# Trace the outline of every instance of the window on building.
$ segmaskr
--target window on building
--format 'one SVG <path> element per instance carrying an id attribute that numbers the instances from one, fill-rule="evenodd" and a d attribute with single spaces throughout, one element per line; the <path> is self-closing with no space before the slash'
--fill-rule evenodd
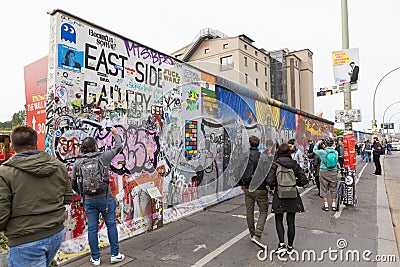
<path id="1" fill-rule="evenodd" d="M 257 88 L 259 85 L 259 81 L 257 77 L 255 81 Z"/>
<path id="2" fill-rule="evenodd" d="M 259 63 L 255 62 L 255 71 L 258 71 L 258 64 Z"/>
<path id="3" fill-rule="evenodd" d="M 248 83 L 248 74 L 245 74 L 245 83 Z"/>
<path id="4" fill-rule="evenodd" d="M 265 76 L 268 76 L 268 70 L 265 66 Z"/>
<path id="5" fill-rule="evenodd" d="M 233 69 L 234 65 L 233 62 L 233 58 L 231 54 L 230 56 L 228 56 L 220 58 L 221 67 L 220 68 L 221 71 L 226 70 Z"/>
<path id="6" fill-rule="evenodd" d="M 256 51 L 255 50 L 255 55 L 258 56 L 258 52 Z"/>
<path id="7" fill-rule="evenodd" d="M 265 55 L 264 59 L 267 63 L 268 59 Z"/>
<path id="8" fill-rule="evenodd" d="M 225 56 L 227 57 L 223 57 L 219 60 L 221 61 L 221 65 L 227 65 L 225 66 L 231 65 L 233 64 L 232 57 L 233 56 Z"/>
<path id="9" fill-rule="evenodd" d="M 211 49 L 207 48 L 204 50 L 205 54 L 207 54 L 211 51 L 209 50 Z"/>
<path id="10" fill-rule="evenodd" d="M 247 50 L 247 46 L 248 45 L 244 44 L 244 49 Z"/>
<path id="11" fill-rule="evenodd" d="M 248 66 L 248 64 L 247 57 L 244 57 L 244 66 Z"/>
<path id="12" fill-rule="evenodd" d="M 224 44 L 223 45 L 223 49 L 227 49 L 228 48 L 228 44 L 226 43 Z"/>
<path id="13" fill-rule="evenodd" d="M 268 84 L 269 83 L 265 82 L 265 90 L 268 91 Z"/>

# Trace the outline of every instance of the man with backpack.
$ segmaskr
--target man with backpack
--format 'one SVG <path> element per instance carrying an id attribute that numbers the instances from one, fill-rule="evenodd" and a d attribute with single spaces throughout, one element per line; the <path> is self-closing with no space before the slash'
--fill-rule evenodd
<path id="1" fill-rule="evenodd" d="M 324 204 L 321 210 L 329 211 L 328 196 L 328 192 L 332 200 L 331 208 L 333 212 L 337 210 L 336 203 L 336 192 L 338 184 L 337 166 L 338 162 L 338 152 L 332 147 L 334 143 L 334 139 L 331 137 L 327 137 L 322 140 L 320 140 L 314 148 L 314 152 L 319 156 L 321 160 L 320 167 L 320 194 L 323 198 Z M 317 149 L 320 147 L 324 149 Z"/>
<path id="2" fill-rule="evenodd" d="M 123 260 L 125 256 L 119 252 L 119 248 L 118 233 L 116 223 L 116 210 L 117 206 L 115 198 L 111 195 L 111 189 L 109 183 L 108 171 L 112 160 L 122 149 L 122 141 L 116 128 L 112 127 L 110 131 L 113 134 L 115 143 L 112 149 L 102 153 L 98 152 L 97 141 L 92 137 L 87 137 L 82 141 L 81 148 L 82 156 L 73 164 L 72 181 L 72 188 L 83 197 L 84 207 L 87 219 L 88 227 L 88 239 L 91 252 L 91 257 L 90 262 L 96 266 L 100 265 L 100 251 L 98 245 L 98 224 L 100 212 L 106 224 L 111 253 L 111 263 L 116 263 Z"/>
<path id="3" fill-rule="evenodd" d="M 245 170 L 243 174 L 241 179 L 241 183 L 244 188 L 245 197 L 246 215 L 248 228 L 250 233 L 250 237 L 251 241 L 261 247 L 266 247 L 261 241 L 261 235 L 262 235 L 267 216 L 268 208 L 269 204 L 268 199 L 268 193 L 266 181 L 266 177 L 267 173 L 265 171 L 264 175 L 260 174 L 260 178 L 259 181 L 255 181 L 254 175 L 256 171 L 260 158 L 261 153 L 257 150 L 260 142 L 259 138 L 255 136 L 249 136 L 249 144 L 250 148 L 248 162 Z M 257 202 L 259 210 L 259 215 L 256 227 L 254 217 L 255 202 Z M 250 190 L 249 187 L 254 187 L 252 186 L 256 186 L 256 190 Z"/>
<path id="4" fill-rule="evenodd" d="M 374 141 L 372 147 L 373 160 L 375 164 L 375 170 L 374 174 L 377 175 L 381 175 L 382 170 L 381 168 L 380 159 L 380 155 L 383 154 L 384 154 L 384 149 L 382 145 L 379 141 L 377 137 L 374 137 L 373 139 Z"/>

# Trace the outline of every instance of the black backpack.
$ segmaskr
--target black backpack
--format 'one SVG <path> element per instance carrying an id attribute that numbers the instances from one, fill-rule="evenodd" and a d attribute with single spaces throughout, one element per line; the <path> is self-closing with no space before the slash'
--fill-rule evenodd
<path id="1" fill-rule="evenodd" d="M 82 196 L 86 195 L 91 196 L 102 194 L 103 192 L 107 192 L 109 185 L 109 181 L 107 169 L 99 155 L 96 155 L 91 157 L 84 157 L 79 160 L 76 168 L 77 172 L 77 179 L 79 192 Z"/>

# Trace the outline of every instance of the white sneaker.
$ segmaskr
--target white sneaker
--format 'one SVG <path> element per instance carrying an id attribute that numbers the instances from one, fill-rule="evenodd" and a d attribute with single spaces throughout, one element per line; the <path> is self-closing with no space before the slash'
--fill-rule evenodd
<path id="1" fill-rule="evenodd" d="M 100 259 L 101 258 L 97 259 L 90 258 L 90 262 L 95 266 L 99 266 L 100 264 Z"/>
<path id="2" fill-rule="evenodd" d="M 117 263 L 122 261 L 123 259 L 124 261 L 125 255 L 120 253 L 119 254 L 115 256 L 111 256 L 111 264 Z"/>

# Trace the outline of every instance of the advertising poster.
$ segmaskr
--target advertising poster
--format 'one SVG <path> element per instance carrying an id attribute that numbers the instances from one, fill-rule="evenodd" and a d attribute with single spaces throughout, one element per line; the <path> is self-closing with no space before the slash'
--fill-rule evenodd
<path id="1" fill-rule="evenodd" d="M 360 68 L 359 59 L 359 51 L 358 47 L 353 49 L 347 49 L 340 51 L 336 51 L 332 53 L 333 70 L 334 74 L 334 80 L 335 84 L 339 84 L 349 82 L 353 84 L 358 82 L 359 78 L 359 72 Z"/>
<path id="2" fill-rule="evenodd" d="M 25 90 L 26 104 L 26 117 L 27 125 L 31 127 L 37 131 L 38 137 L 38 150 L 44 150 L 45 136 L 46 108 L 47 77 L 48 69 L 48 55 L 24 67 Z"/>

